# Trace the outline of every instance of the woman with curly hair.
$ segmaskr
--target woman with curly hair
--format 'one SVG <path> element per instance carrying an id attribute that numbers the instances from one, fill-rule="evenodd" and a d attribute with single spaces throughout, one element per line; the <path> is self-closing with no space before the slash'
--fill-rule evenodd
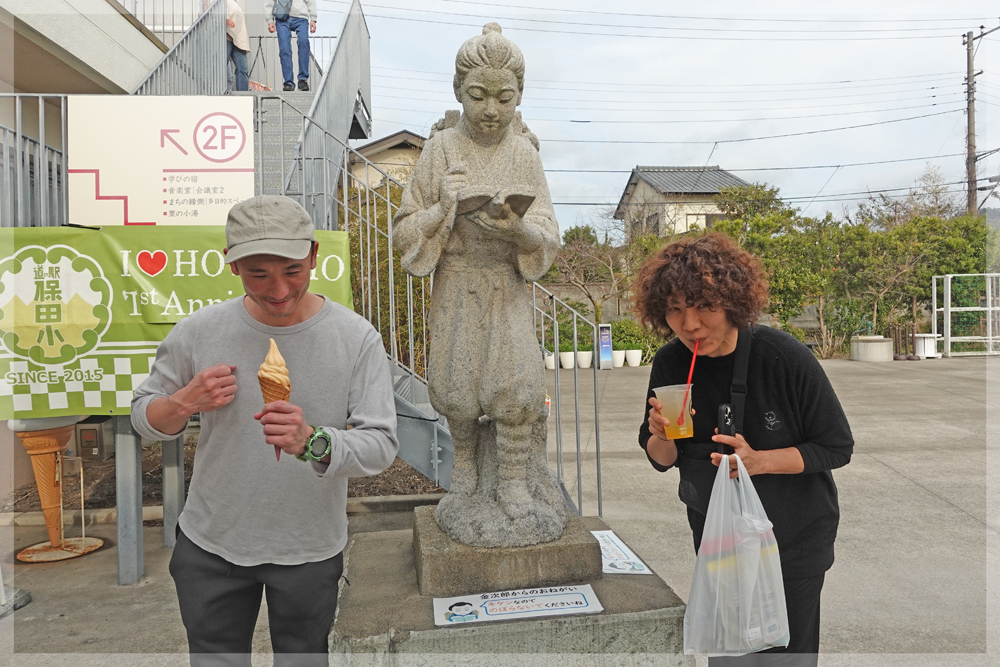
<path id="1" fill-rule="evenodd" d="M 832 566 L 839 516 L 837 492 L 831 471 L 850 462 L 854 442 L 847 419 L 823 369 L 808 349 L 787 333 L 754 324 L 768 301 L 768 284 L 759 261 L 723 234 L 712 233 L 668 245 L 642 267 L 635 285 L 635 301 L 641 320 L 659 333 L 675 338 L 656 353 L 650 375 L 647 412 L 639 432 L 639 442 L 655 469 L 662 472 L 676 465 L 680 472 L 679 496 L 686 506 L 696 552 L 700 545 L 709 498 L 722 451 L 739 456 L 753 480 L 779 545 L 790 632 L 790 646 L 761 652 L 787 654 L 779 656 L 753 654 L 736 658 L 710 658 L 710 665 L 815 665 L 819 645 L 820 595 L 826 571 Z M 673 415 L 665 416 L 652 388 L 685 383 L 696 345 L 698 357 L 691 382 L 693 438 L 668 440 L 665 429 Z M 717 434 L 718 407 L 732 402 L 733 376 L 740 330 L 748 330 L 749 351 L 742 430 L 734 436 Z M 730 476 L 736 478 L 735 461 Z"/>

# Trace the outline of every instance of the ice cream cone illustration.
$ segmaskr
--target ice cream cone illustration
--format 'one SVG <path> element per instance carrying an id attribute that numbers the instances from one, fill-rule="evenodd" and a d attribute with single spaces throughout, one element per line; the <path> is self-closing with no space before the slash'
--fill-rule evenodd
<path id="1" fill-rule="evenodd" d="M 290 397 L 291 388 L 287 366 L 272 337 L 269 350 L 264 361 L 260 367 L 258 374 L 258 378 L 265 404 L 280 400 L 288 401 Z M 276 457 L 280 460 L 281 447 L 275 446 Z"/>
<path id="2" fill-rule="evenodd" d="M 58 548 L 62 541 L 62 522 L 61 517 L 62 503 L 59 459 L 67 447 L 68 441 L 75 428 L 74 424 L 57 428 L 38 431 L 20 432 L 16 433 L 30 456 L 51 547 Z"/>

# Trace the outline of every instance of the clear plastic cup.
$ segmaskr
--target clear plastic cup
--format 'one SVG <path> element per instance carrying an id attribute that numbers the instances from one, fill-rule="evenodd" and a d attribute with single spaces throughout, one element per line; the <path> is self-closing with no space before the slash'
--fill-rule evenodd
<path id="1" fill-rule="evenodd" d="M 663 406 L 660 414 L 670 422 L 665 429 L 667 438 L 674 440 L 681 438 L 694 437 L 694 427 L 690 411 L 691 405 L 691 384 L 680 384 L 654 388 L 654 393 Z M 683 420 L 680 419 L 683 414 Z"/>

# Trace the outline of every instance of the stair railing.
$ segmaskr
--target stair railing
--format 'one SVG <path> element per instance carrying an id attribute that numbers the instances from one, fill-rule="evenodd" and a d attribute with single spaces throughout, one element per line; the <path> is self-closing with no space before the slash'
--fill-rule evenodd
<path id="1" fill-rule="evenodd" d="M 187 30 L 164 55 L 143 81 L 132 90 L 130 94 L 145 95 L 224 95 L 227 90 L 226 19 L 226 0 L 214 0 L 204 13 L 196 19 Z"/>
<path id="2" fill-rule="evenodd" d="M 581 515 L 583 510 L 583 466 L 584 450 L 582 438 L 586 420 L 581 419 L 579 351 L 581 336 L 588 336 L 591 342 L 593 383 L 593 434 L 596 470 L 596 483 L 598 516 L 603 516 L 599 398 L 599 327 L 538 283 L 532 283 L 532 299 L 535 330 L 543 360 L 548 359 L 552 362 L 553 380 L 553 393 L 550 399 L 550 409 L 554 417 L 556 472 L 561 487 L 566 495 L 563 436 L 563 414 L 566 409 L 560 377 L 560 351 L 565 340 L 571 340 L 573 384 L 572 402 L 573 433 L 575 437 L 576 487 L 576 506 Z M 560 332 L 560 323 L 571 330 Z"/>
<path id="3" fill-rule="evenodd" d="M 13 128 L 0 125 L 0 223 L 0 227 L 29 227 L 58 226 L 67 222 L 68 195 L 67 190 L 66 139 L 67 135 L 66 122 L 67 99 L 65 95 L 16 94 L 0 94 L 0 116 L 13 118 Z M 60 129 L 56 137 L 46 134 L 53 124 Z M 54 114 L 58 116 L 58 123 L 50 123 L 46 120 Z M 29 127 L 33 128 L 36 138 L 26 134 Z"/>

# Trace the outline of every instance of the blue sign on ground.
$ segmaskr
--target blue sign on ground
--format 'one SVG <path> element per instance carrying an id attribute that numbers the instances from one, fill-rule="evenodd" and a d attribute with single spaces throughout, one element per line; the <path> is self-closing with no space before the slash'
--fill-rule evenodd
<path id="1" fill-rule="evenodd" d="M 609 370 L 613 368 L 612 353 L 612 336 L 610 324 L 599 324 L 599 370 Z"/>

